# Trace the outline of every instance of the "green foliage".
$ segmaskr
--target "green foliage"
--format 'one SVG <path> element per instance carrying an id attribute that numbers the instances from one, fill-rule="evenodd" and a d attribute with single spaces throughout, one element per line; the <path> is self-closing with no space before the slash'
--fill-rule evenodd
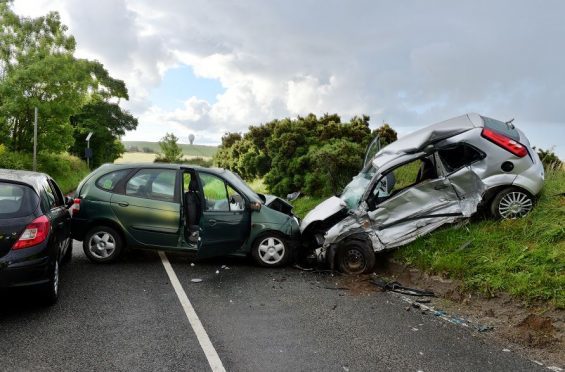
<path id="1" fill-rule="evenodd" d="M 191 156 L 205 158 L 212 158 L 216 153 L 219 147 L 215 146 L 202 145 L 178 144 L 178 145 L 182 150 L 185 156 Z M 158 142 L 138 141 L 121 141 L 127 149 L 128 148 L 134 146 L 141 150 L 145 153 L 158 153 L 160 149 Z"/>
<path id="2" fill-rule="evenodd" d="M 161 153 L 157 156 L 156 162 L 175 163 L 181 162 L 183 157 L 182 149 L 177 145 L 178 139 L 173 133 L 166 133 L 159 143 L 161 149 Z"/>
<path id="3" fill-rule="evenodd" d="M 540 301 L 548 301 L 559 308 L 565 308 L 565 200 L 561 193 L 565 188 L 565 170 L 548 170 L 546 177 L 546 183 L 538 202 L 532 212 L 522 219 L 495 221 L 489 219 L 469 224 L 466 228 L 458 228 L 448 227 L 421 238 L 409 245 L 397 250 L 395 254 L 398 259 L 421 268 L 427 271 L 462 280 L 466 289 L 481 292 L 488 296 L 493 296 L 502 291 L 531 302 Z"/>
<path id="4" fill-rule="evenodd" d="M 37 171 L 46 173 L 53 177 L 61 188 L 64 193 L 68 193 L 76 189 L 79 183 L 89 172 L 85 162 L 76 157 L 66 154 L 39 153 L 37 160 Z M 0 153 L 0 168 L 10 169 L 31 170 L 33 167 L 33 158 L 31 154 L 6 151 Z"/>
<path id="5" fill-rule="evenodd" d="M 546 150 L 539 148 L 537 152 L 546 170 L 553 170 L 560 169 L 563 165 L 563 163 L 559 158 L 554 152 L 553 149 L 550 149 Z"/>
<path id="6" fill-rule="evenodd" d="M 368 124 L 369 116 L 353 117 L 350 122 L 342 123 L 340 116 L 326 114 L 319 118 L 311 114 L 307 116 L 290 119 L 277 120 L 258 126 L 251 126 L 245 136 L 238 133 L 226 133 L 214 159 L 216 165 L 235 171 L 247 180 L 262 178 L 270 191 L 275 194 L 284 195 L 299 190 L 310 195 L 321 195 L 338 192 L 361 168 L 365 149 L 371 139 L 371 132 Z"/>
<path id="7" fill-rule="evenodd" d="M 137 121 L 117 105 L 108 102 L 111 98 L 128 99 L 128 93 L 124 82 L 111 77 L 100 62 L 74 58 L 76 42 L 56 12 L 50 12 L 46 16 L 35 18 L 20 17 L 11 10 L 8 2 L 0 0 L 0 142 L 13 152 L 32 152 L 34 108 L 38 107 L 38 150 L 46 152 L 63 152 L 69 150 L 73 153 L 82 156 L 84 151 L 84 138 L 89 131 L 96 132 L 91 145 L 93 149 L 95 165 L 115 159 L 124 149 L 116 140 L 121 135 L 137 126 Z"/>
<path id="8" fill-rule="evenodd" d="M 373 131 L 373 137 L 379 136 L 380 140 L 382 146 L 385 146 L 397 140 L 397 132 L 393 129 L 391 128 L 389 124 L 385 123 L 383 123 L 383 125 Z"/>

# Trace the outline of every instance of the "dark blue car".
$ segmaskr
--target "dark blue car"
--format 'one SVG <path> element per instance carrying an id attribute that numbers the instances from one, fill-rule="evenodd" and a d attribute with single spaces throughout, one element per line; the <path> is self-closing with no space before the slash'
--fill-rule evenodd
<path id="1" fill-rule="evenodd" d="M 59 290 L 59 271 L 61 263 L 69 261 L 72 255 L 72 248 L 70 234 L 70 215 L 68 208 L 72 203 L 72 199 L 65 198 L 54 180 L 42 173 L 0 169 L 0 288 L 33 286 L 40 290 L 40 294 L 47 303 L 52 304 L 57 301 Z"/>

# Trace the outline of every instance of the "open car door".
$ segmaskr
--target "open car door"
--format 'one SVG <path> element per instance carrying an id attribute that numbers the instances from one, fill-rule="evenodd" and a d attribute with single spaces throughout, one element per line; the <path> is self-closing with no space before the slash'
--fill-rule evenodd
<path id="1" fill-rule="evenodd" d="M 364 170 L 371 161 L 376 154 L 381 148 L 381 140 L 379 135 L 378 134 L 368 146 L 366 150 L 365 155 L 363 167 Z"/>

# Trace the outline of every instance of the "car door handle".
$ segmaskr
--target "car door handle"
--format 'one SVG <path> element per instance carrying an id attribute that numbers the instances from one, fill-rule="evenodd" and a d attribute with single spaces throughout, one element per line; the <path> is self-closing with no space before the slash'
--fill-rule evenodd
<path id="1" fill-rule="evenodd" d="M 118 205 L 122 207 L 126 207 L 130 205 L 129 204 L 128 202 L 118 202 Z"/>
<path id="2" fill-rule="evenodd" d="M 215 226 L 217 222 L 217 221 L 212 219 L 208 221 L 210 226 Z"/>

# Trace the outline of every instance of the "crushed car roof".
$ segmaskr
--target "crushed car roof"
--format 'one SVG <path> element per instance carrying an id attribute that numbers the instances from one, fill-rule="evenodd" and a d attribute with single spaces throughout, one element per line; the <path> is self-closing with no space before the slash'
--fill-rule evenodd
<path id="1" fill-rule="evenodd" d="M 378 158 L 378 163 L 383 163 L 382 158 L 390 159 L 391 155 L 410 154 L 416 153 L 422 151 L 426 146 L 475 128 L 484 126 L 482 117 L 480 115 L 471 113 L 453 118 L 428 126 L 409 134 L 386 146 L 377 153 L 373 159 L 375 162 Z"/>

